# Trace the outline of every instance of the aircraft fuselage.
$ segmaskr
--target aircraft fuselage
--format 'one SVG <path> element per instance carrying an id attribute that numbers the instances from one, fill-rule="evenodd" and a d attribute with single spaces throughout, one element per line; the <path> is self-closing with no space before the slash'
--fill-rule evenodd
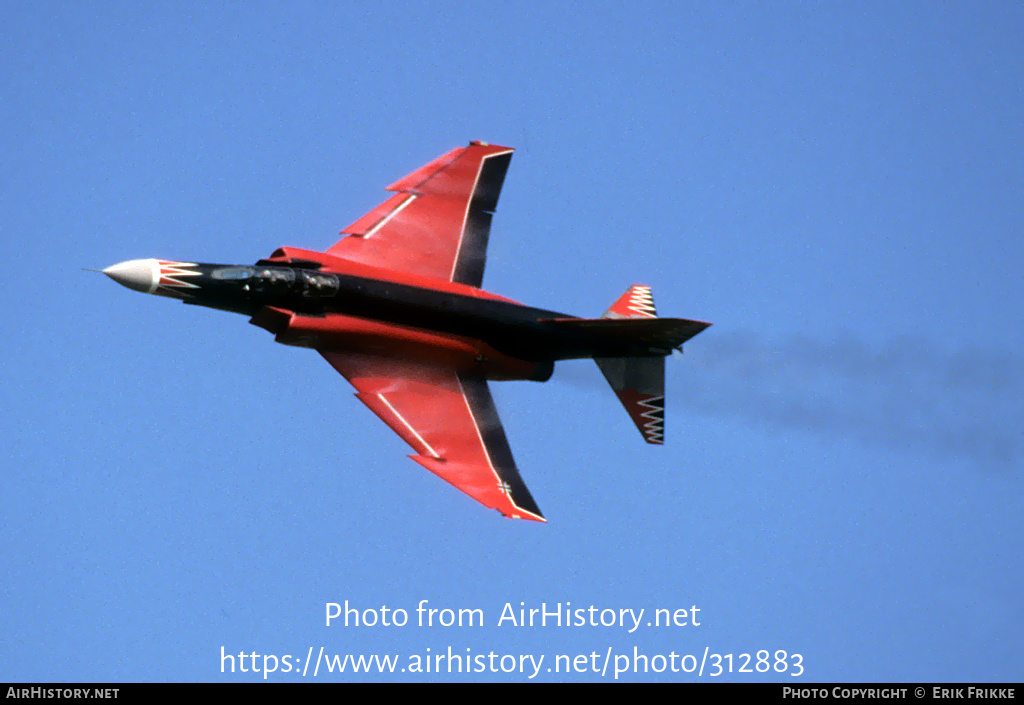
<path id="1" fill-rule="evenodd" d="M 461 367 L 491 365 L 488 378 L 546 380 L 551 376 L 554 360 L 635 355 L 647 352 L 625 341 L 611 340 L 554 325 L 550 321 L 576 318 L 559 312 L 535 308 L 472 287 L 440 281 L 404 281 L 374 277 L 368 268 L 353 262 L 348 273 L 340 266 L 292 266 L 264 261 L 255 265 L 235 265 L 136 260 L 107 269 L 107 274 L 128 287 L 250 317 L 251 322 L 275 334 L 279 343 L 322 349 L 376 350 L 386 344 L 404 357 L 438 357 Z M 395 341 L 406 341 L 406 346 L 395 345 Z"/>

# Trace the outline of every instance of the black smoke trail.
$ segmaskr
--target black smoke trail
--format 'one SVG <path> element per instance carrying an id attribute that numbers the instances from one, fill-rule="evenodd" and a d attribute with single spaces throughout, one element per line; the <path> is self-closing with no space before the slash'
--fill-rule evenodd
<path id="1" fill-rule="evenodd" d="M 928 453 L 937 456 L 971 458 L 986 467 L 1015 467 L 1024 446 L 1024 377 L 1022 360 L 1008 353 L 979 350 L 947 351 L 922 339 L 898 338 L 876 347 L 848 337 L 825 341 L 804 337 L 772 342 L 750 334 L 713 332 L 688 344 L 686 354 L 667 367 L 667 414 L 671 419 L 675 408 L 701 414 L 734 417 L 778 427 Z M 577 383 L 583 381 L 575 369 L 561 379 Z"/>

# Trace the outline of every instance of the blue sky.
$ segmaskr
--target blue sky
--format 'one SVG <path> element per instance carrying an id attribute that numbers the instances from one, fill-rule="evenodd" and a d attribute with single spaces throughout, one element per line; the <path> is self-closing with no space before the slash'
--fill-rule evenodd
<path id="1" fill-rule="evenodd" d="M 0 11 L 0 148 L 4 165 L 0 204 L 5 255 L 0 496 L 0 679 L 19 681 L 261 681 L 262 673 L 222 673 L 221 653 L 272 655 L 396 655 L 397 674 L 319 674 L 314 680 L 530 680 L 528 671 L 501 672 L 502 655 L 546 657 L 535 680 L 610 680 L 621 663 L 620 680 L 1019 681 L 1024 650 L 1022 337 L 1024 12 L 1017 3 L 590 3 L 349 3 L 6 3 Z M 485 287 L 509 298 L 578 315 L 598 315 L 633 282 L 651 284 L 660 313 L 715 323 L 669 363 L 667 446 L 646 447 L 591 362 L 561 364 L 550 382 L 491 385 L 518 464 L 549 524 L 506 521 L 407 461 L 408 448 L 352 397 L 348 384 L 312 352 L 280 346 L 241 317 L 136 294 L 83 270 L 141 257 L 250 263 L 283 245 L 325 250 L 344 227 L 382 200 L 388 183 L 471 138 L 517 147 L 494 222 Z M 635 672 L 633 656 L 731 654 L 786 651 L 786 673 L 737 673 Z M 646 610 L 642 627 L 498 625 L 504 605 Z M 326 602 L 408 611 L 406 627 L 325 627 Z M 411 674 L 413 658 L 452 652 L 498 656 L 498 672 Z M 483 626 L 418 627 L 415 608 L 480 609 Z M 646 626 L 655 609 L 700 609 L 701 626 Z M 556 657 L 597 654 L 606 673 L 555 671 Z M 280 668 L 267 681 L 313 680 Z"/>

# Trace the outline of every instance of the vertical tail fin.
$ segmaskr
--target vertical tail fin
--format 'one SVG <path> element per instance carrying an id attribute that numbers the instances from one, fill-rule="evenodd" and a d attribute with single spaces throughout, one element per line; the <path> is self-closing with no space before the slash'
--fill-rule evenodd
<path id="1" fill-rule="evenodd" d="M 603 314 L 602 318 L 620 319 L 625 318 L 656 318 L 656 312 L 650 287 L 645 285 L 637 284 L 632 286 Z"/>

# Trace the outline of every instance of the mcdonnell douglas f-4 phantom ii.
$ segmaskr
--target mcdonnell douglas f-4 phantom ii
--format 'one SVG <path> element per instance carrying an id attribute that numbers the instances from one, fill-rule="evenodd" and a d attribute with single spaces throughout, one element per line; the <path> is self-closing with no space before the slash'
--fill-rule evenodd
<path id="1" fill-rule="evenodd" d="M 102 271 L 127 288 L 250 316 L 250 322 L 273 333 L 278 343 L 316 349 L 357 391 L 356 396 L 416 451 L 411 459 L 486 506 L 512 518 L 545 521 L 517 469 L 487 383 L 491 380 L 549 380 L 557 360 L 593 358 L 648 444 L 663 443 L 665 357 L 711 324 L 683 319 L 657 318 L 649 286 L 633 285 L 599 319 L 587 319 L 527 306 L 481 289 L 491 222 L 513 149 L 473 141 L 465 148 L 456 148 L 387 187 L 394 195 L 342 231 L 345 237 L 324 252 L 284 247 L 252 265 L 226 265 L 143 259 L 115 264 Z"/>

